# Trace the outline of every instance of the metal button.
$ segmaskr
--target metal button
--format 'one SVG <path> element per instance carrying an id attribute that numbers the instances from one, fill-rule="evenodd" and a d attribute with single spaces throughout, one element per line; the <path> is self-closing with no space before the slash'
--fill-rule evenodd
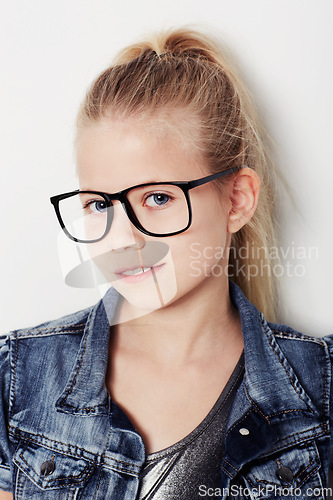
<path id="1" fill-rule="evenodd" d="M 52 459 L 44 462 L 41 466 L 41 475 L 46 476 L 51 475 L 54 471 L 55 469 L 54 456 L 52 456 Z"/>
<path id="2" fill-rule="evenodd" d="M 282 468 L 281 466 L 277 472 L 277 475 L 280 480 L 284 482 L 289 483 L 292 481 L 294 476 L 293 475 L 292 471 L 288 467 L 282 466 Z"/>
<path id="3" fill-rule="evenodd" d="M 248 429 L 244 428 L 240 428 L 242 429 L 239 429 L 239 433 L 244 436 L 249 435 L 249 433 L 250 433 Z"/>

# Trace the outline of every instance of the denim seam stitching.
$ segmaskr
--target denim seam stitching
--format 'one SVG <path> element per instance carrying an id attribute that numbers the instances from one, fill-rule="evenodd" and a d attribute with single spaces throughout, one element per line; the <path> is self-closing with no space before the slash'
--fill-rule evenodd
<path id="1" fill-rule="evenodd" d="M 261 411 L 256 403 L 251 397 L 249 394 L 246 383 L 244 383 L 244 388 L 246 392 L 247 396 L 251 402 L 252 404 L 260 415 L 266 420 L 269 425 L 270 423 L 269 418 Z"/>
<path id="2" fill-rule="evenodd" d="M 320 461 L 316 460 L 317 464 L 317 467 L 312 471 L 308 473 L 308 474 L 303 480 L 300 484 L 299 486 L 300 486 L 306 481 L 308 477 L 319 469 L 321 465 Z M 318 457 L 319 453 L 314 441 L 313 449 L 315 447 L 316 457 Z M 309 455 L 310 453 L 310 443 L 306 443 L 306 447 L 308 451 Z"/>
<path id="3" fill-rule="evenodd" d="M 251 480 L 248 476 L 245 476 L 248 481 L 252 487 L 253 485 L 254 487 L 254 485 Z"/>
<path id="4" fill-rule="evenodd" d="M 50 327 L 36 328 L 32 328 L 31 330 L 27 329 L 20 332 L 19 331 L 15 331 L 16 334 L 17 332 L 17 338 L 23 338 L 26 336 L 38 336 L 40 332 L 44 332 L 48 331 L 56 333 L 72 333 L 70 329 L 76 329 L 80 330 L 84 329 L 86 322 L 75 325 L 62 325 Z M 30 333 L 32 332 L 38 332 L 36 333 Z"/>
<path id="5" fill-rule="evenodd" d="M 317 464 L 317 466 L 307 474 L 307 476 L 302 480 L 298 486 L 299 487 L 301 487 L 308 478 L 310 476 L 318 470 L 321 464 Z M 272 481 L 263 480 L 258 479 L 253 473 L 253 477 L 256 479 L 257 483 L 270 484 L 277 484 Z M 301 472 L 303 472 L 307 469 L 316 462 L 311 461 L 307 467 L 302 471 L 295 475 L 294 476 L 295 480 L 296 479 L 300 476 Z M 287 483 L 286 482 L 286 487 L 290 486 L 292 485 L 292 481 Z M 248 477 L 246 478 L 251 482 Z M 252 483 L 250 484 L 254 486 Z"/>
<path id="6" fill-rule="evenodd" d="M 101 467 L 108 470 L 125 473 L 127 475 L 135 476 L 136 477 L 138 472 L 139 472 L 141 467 L 136 464 L 132 464 L 124 462 L 121 462 L 113 458 L 112 460 L 118 463 L 122 463 L 126 466 L 130 466 L 130 469 L 125 467 L 118 466 L 117 464 L 113 464 L 109 465 L 105 463 L 101 464 Z"/>
<path id="7" fill-rule="evenodd" d="M 304 483 L 308 478 L 310 476 L 314 473 L 320 468 L 321 464 L 317 464 L 317 467 L 310 472 L 308 474 L 299 485 L 300 486 L 302 486 Z"/>
<path id="8" fill-rule="evenodd" d="M 310 461 L 306 468 L 303 470 L 298 472 L 297 474 L 293 475 L 293 479 L 298 477 L 316 462 L 310 459 Z M 253 473 L 253 476 L 259 484 L 261 482 L 267 484 L 272 484 L 272 481 L 269 481 L 262 479 L 257 478 Z M 304 478 L 303 483 L 309 475 L 316 470 L 316 469 L 314 470 Z M 291 482 L 286 483 L 286 485 L 291 485 L 293 481 L 289 481 Z M 300 485 L 302 484 L 301 482 Z M 274 482 L 273 484 L 275 484 Z"/>
<path id="9" fill-rule="evenodd" d="M 227 469 L 222 465 L 221 466 L 221 470 L 222 468 L 231 479 L 233 478 L 233 477 Z"/>
<path id="10" fill-rule="evenodd" d="M 325 404 L 326 400 L 329 396 L 328 397 L 329 393 L 327 390 L 328 386 L 328 374 L 330 371 L 331 367 L 331 363 L 329 354 L 329 352 L 327 357 L 326 355 L 326 366 L 324 384 L 324 391 L 323 404 L 322 411 L 324 416 L 325 414 Z M 325 431 L 327 431 L 329 427 L 327 424 L 327 421 L 325 421 L 324 424 Z M 322 345 L 328 347 L 326 343 L 324 344 Z M 328 418 L 329 420 L 329 416 L 328 414 Z"/>
<path id="11" fill-rule="evenodd" d="M 75 386 L 76 380 L 81 369 L 84 355 L 86 351 L 88 338 L 90 334 L 91 322 L 91 317 L 89 322 L 88 329 L 88 330 L 85 341 L 84 348 L 81 358 L 79 366 L 71 386 L 68 390 L 68 391 L 64 399 L 60 402 L 60 406 L 64 406 L 66 402 L 67 399 L 73 390 L 74 386 Z M 71 408 L 75 408 L 72 405 L 68 404 Z"/>
<path id="12" fill-rule="evenodd" d="M 74 408 L 75 412 L 80 414 L 80 412 L 89 410 L 90 411 L 93 413 L 95 412 L 96 408 L 98 408 L 100 407 L 104 409 L 109 407 L 108 406 L 103 404 L 96 405 L 95 407 L 77 408 L 76 408 L 71 405 L 67 403 L 67 405 L 71 410 L 66 411 L 66 409 L 62 409 L 61 412 L 72 415 L 73 413 L 72 409 L 73 410 Z M 63 400 L 60 404 L 61 408 L 62 407 L 64 403 L 62 402 L 66 400 Z M 98 415 L 107 415 L 107 413 L 101 413 Z"/>
<path id="13" fill-rule="evenodd" d="M 229 430 L 226 434 L 226 436 L 238 425 L 246 419 L 247 417 L 251 412 L 251 410 L 249 410 L 241 420 L 236 422 Z"/>
<path id="14" fill-rule="evenodd" d="M 35 439 L 33 439 L 15 432 L 10 432 L 10 433 L 13 437 L 17 437 L 17 434 L 24 441 L 28 441 L 44 447 L 61 454 L 61 453 L 65 454 L 74 458 L 81 458 L 69 451 L 63 452 L 55 448 L 55 449 L 51 447 L 51 445 L 48 446 Z M 41 434 L 32 434 L 33 436 L 40 437 L 46 439 L 52 443 L 56 445 L 62 445 L 66 447 L 71 446 L 75 447 L 72 445 L 68 445 L 68 443 L 64 443 L 59 441 L 52 440 Z M 93 464 L 97 464 L 96 459 L 94 461 L 88 458 L 84 457 L 82 457 L 83 459 L 88 461 Z M 84 448 L 82 448 L 75 446 L 78 450 L 83 452 L 88 453 Z M 16 429 L 14 428 L 12 427 L 12 429 Z"/>
<path id="15" fill-rule="evenodd" d="M 271 331 L 276 333 L 275 337 L 283 338 L 292 339 L 303 342 L 311 342 L 321 345 L 324 343 L 318 337 L 318 339 L 310 337 L 302 337 L 294 333 L 290 332 L 284 332 L 280 330 L 272 329 L 271 330 Z"/>
<path id="16" fill-rule="evenodd" d="M 15 330 L 14 335 L 14 365 L 12 382 L 13 394 L 10 404 L 10 410 L 8 415 L 8 419 L 9 421 L 12 417 L 14 412 L 14 407 L 16 399 L 16 374 L 17 366 L 18 348 L 17 333 Z M 9 425 L 8 428 L 10 427 Z"/>
<path id="17" fill-rule="evenodd" d="M 279 357 L 275 350 L 273 345 L 272 344 L 268 334 L 269 334 L 268 330 L 266 330 L 266 327 L 262 319 L 263 318 L 260 318 L 265 334 L 268 340 L 275 355 L 283 368 L 289 379 L 291 384 L 301 400 L 305 403 L 311 413 L 315 413 L 313 411 L 300 395 L 299 391 L 295 386 L 290 376 Z"/>
<path id="18" fill-rule="evenodd" d="M 42 327 L 32 328 L 32 330 L 37 332 L 40 331 L 50 330 L 66 328 L 70 327 L 71 328 L 78 328 L 84 326 L 85 326 L 86 322 L 87 321 L 80 323 L 72 325 L 73 324 L 65 325 L 67 324 L 62 325 L 58 325 L 46 327 Z M 30 331 L 30 329 L 25 329 L 20 331 L 22 332 L 22 333 Z M 14 331 L 18 333 L 19 333 L 19 330 Z"/>
<path id="19" fill-rule="evenodd" d="M 70 456 L 74 458 L 80 458 L 76 455 L 70 452 L 63 452 L 57 449 L 51 448 L 51 446 L 47 446 L 41 443 L 41 442 L 19 434 L 19 435 L 23 441 L 30 441 L 41 446 L 46 447 L 58 453 L 62 453 L 66 455 Z M 59 441 L 52 440 L 41 434 L 31 434 L 37 437 L 45 438 L 51 443 L 63 445 L 68 447 L 68 443 L 64 443 Z M 117 460 L 112 456 L 112 460 L 118 463 L 123 464 L 128 466 L 129 465 L 133 466 L 134 465 L 124 461 Z M 92 464 L 97 465 L 100 463 L 95 459 L 93 462 L 91 459 L 84 457 L 81 458 L 83 459 L 90 462 Z M 69 445 L 74 447 L 83 452 L 92 454 L 92 453 L 83 448 L 78 447 L 73 445 Z M 10 433 L 13 437 L 17 437 L 17 433 Z M 99 456 L 95 456 L 95 458 L 99 458 Z M 111 429 L 109 435 L 113 430 Z M 105 450 L 106 452 L 107 447 L 106 445 Z M 11 427 L 14 429 L 16 428 Z M 100 464 L 103 465 L 105 464 Z"/>
<path id="20" fill-rule="evenodd" d="M 237 473 L 239 469 L 236 468 L 231 464 L 224 458 L 223 459 L 224 463 L 225 462 L 233 469 L 234 469 Z"/>
<path id="21" fill-rule="evenodd" d="M 286 437 L 288 438 L 299 435 L 299 436 L 301 439 L 293 444 L 294 444 L 294 446 L 299 444 L 300 443 L 309 441 L 313 441 L 313 437 L 318 438 L 327 434 L 324 432 L 315 436 L 313 436 L 310 438 L 306 438 L 302 441 L 301 434 L 304 433 L 308 432 L 308 430 L 304 431 L 300 431 L 302 432 L 292 434 Z M 278 451 L 286 449 L 291 446 L 289 445 L 282 445 L 282 446 L 275 448 L 274 447 L 272 451 L 270 454 L 276 453 Z M 313 427 L 315 428 L 309 429 L 312 431 L 318 428 L 320 428 L 320 426 Z M 268 455 L 263 455 L 262 458 L 266 456 L 270 456 Z"/>
<path id="22" fill-rule="evenodd" d="M 22 495 L 23 493 L 23 491 L 25 483 L 27 479 L 26 473 L 25 475 L 22 470 L 23 475 L 23 479 L 20 486 L 21 492 Z M 21 475 L 22 477 L 22 474 Z"/>
<path id="23" fill-rule="evenodd" d="M 327 389 L 328 387 L 328 374 L 330 370 L 330 366 L 327 366 L 330 358 L 329 354 L 326 351 L 327 344 L 320 339 L 306 338 L 301 338 L 292 333 L 284 332 L 274 329 L 272 331 L 280 335 L 274 335 L 280 338 L 292 338 L 299 341 L 305 341 L 315 343 L 321 346 L 324 350 L 326 355 L 325 357 L 326 365 L 326 369 L 324 373 L 324 381 L 323 396 L 322 413 L 325 414 L 325 402 L 328 396 L 329 392 Z M 323 423 L 325 430 L 329 429 L 326 422 Z"/>
<path id="24" fill-rule="evenodd" d="M 248 476 L 245 476 L 248 481 L 251 485 L 253 488 L 254 486 L 254 484 Z"/>
<path id="25" fill-rule="evenodd" d="M 106 445 L 101 455 L 101 467 L 110 468 L 108 469 L 114 470 L 112 466 L 108 466 L 104 461 L 105 457 L 105 454 L 107 450 L 109 442 L 109 439 L 113 431 L 113 430 L 111 427 L 107 437 L 106 444 Z M 115 459 L 114 456 L 110 459 L 119 464 L 122 464 L 128 467 L 129 466 L 133 468 L 134 469 L 138 469 L 138 465 L 137 464 L 133 464 Z M 129 474 L 133 471 L 129 471 L 127 467 L 123 468 L 119 467 L 119 469 L 116 469 L 117 471 L 122 470 L 120 471 L 127 473 L 125 474 Z"/>
<path id="26" fill-rule="evenodd" d="M 104 464 L 105 454 L 106 451 L 109 443 L 109 440 L 112 430 L 110 427 L 106 441 L 106 444 L 103 451 L 101 455 L 101 467 L 98 481 L 94 495 L 94 499 L 92 500 L 95 500 L 98 490 L 102 474 L 102 469 Z"/>
<path id="27" fill-rule="evenodd" d="M 96 498 L 96 497 L 98 490 L 102 475 L 102 467 L 100 467 L 100 470 L 97 484 L 96 489 L 95 491 L 93 500 L 97 499 Z"/>
<path id="28" fill-rule="evenodd" d="M 276 416 L 282 414 L 290 413 L 295 412 L 302 412 L 306 410 L 298 409 L 293 409 L 291 410 L 283 410 L 279 412 L 268 415 L 270 417 Z"/>
<path id="29" fill-rule="evenodd" d="M 52 478 L 48 481 L 44 479 L 44 480 L 46 484 L 47 485 L 51 483 L 59 483 L 64 481 L 69 480 L 80 478 L 82 477 L 83 473 L 85 473 L 87 469 L 90 470 L 90 475 L 93 469 L 93 468 L 90 463 L 88 463 L 81 473 L 77 476 L 70 476 L 63 478 L 53 479 L 52 481 Z M 23 456 L 24 450 L 23 450 L 21 454 L 19 456 L 22 460 L 28 467 L 31 470 L 38 476 L 40 476 L 40 474 L 27 462 Z M 26 474 L 32 479 L 33 479 L 29 474 L 27 471 Z M 87 477 L 89 476 L 88 474 Z"/>
<path id="30" fill-rule="evenodd" d="M 83 332 L 85 328 L 80 328 L 82 329 L 72 330 L 62 330 L 57 332 L 51 331 L 42 333 L 22 335 L 18 336 L 18 340 L 23 340 L 31 338 L 39 337 L 42 338 L 46 337 L 59 335 L 74 334 L 79 334 Z"/>

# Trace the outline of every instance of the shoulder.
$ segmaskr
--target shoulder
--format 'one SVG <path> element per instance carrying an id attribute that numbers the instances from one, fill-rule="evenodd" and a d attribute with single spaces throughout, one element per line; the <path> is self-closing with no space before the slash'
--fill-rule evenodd
<path id="1" fill-rule="evenodd" d="M 68 378 L 80 347 L 89 318 L 95 306 L 93 306 L 62 317 L 33 326 L 12 331 L 6 335 L 0 336 L 0 359 L 1 381 L 2 390 L 6 390 L 8 403 L 11 402 L 11 411 L 23 407 L 33 400 L 35 406 L 47 396 L 48 392 L 53 391 L 57 383 L 61 385 Z"/>
<path id="2" fill-rule="evenodd" d="M 0 336 L 0 346 L 1 344 L 1 338 L 3 342 L 13 339 L 21 339 L 37 337 L 42 337 L 56 335 L 58 336 L 64 334 L 79 333 L 83 331 L 90 315 L 94 307 L 93 306 L 53 320 L 51 320 L 32 326 L 11 331 L 6 335 Z"/>
<path id="3" fill-rule="evenodd" d="M 263 326 L 265 330 L 265 324 L 269 328 L 277 342 L 286 346 L 291 346 L 296 347 L 299 349 L 327 349 L 330 351 L 333 345 L 333 335 L 323 336 L 318 335 L 321 332 L 316 332 L 312 335 L 308 335 L 298 331 L 290 326 L 282 324 L 267 322 L 263 318 Z"/>
<path id="4" fill-rule="evenodd" d="M 269 330 L 271 333 L 271 342 L 275 342 L 278 347 L 290 364 L 299 373 L 303 373 L 304 379 L 309 378 L 309 382 L 313 383 L 314 373 L 317 377 L 324 373 L 327 383 L 330 376 L 333 363 L 333 335 L 329 335 L 323 337 L 307 335 L 298 331 L 291 327 L 286 325 L 263 321 L 263 328 L 265 333 Z"/>
<path id="5" fill-rule="evenodd" d="M 52 360 L 68 358 L 70 355 L 74 355 L 78 348 L 87 323 L 94 308 L 90 307 L 71 314 L 33 326 L 14 330 L 6 334 L 0 335 L 0 368 L 2 373 L 13 372 L 17 371 L 18 366 L 29 364 L 29 370 L 42 363 L 46 359 Z"/>
<path id="6" fill-rule="evenodd" d="M 253 348 L 262 349 L 262 341 L 267 348 L 267 342 L 272 347 L 278 345 L 288 350 L 320 350 L 324 350 L 332 352 L 333 340 L 333 335 L 322 337 L 319 332 L 313 332 L 313 335 L 307 335 L 298 331 L 290 326 L 284 324 L 271 322 L 266 320 L 263 314 L 245 295 L 241 288 L 230 279 L 229 284 L 230 297 L 233 303 L 238 309 L 241 320 L 243 335 L 248 342 L 248 347 Z"/>

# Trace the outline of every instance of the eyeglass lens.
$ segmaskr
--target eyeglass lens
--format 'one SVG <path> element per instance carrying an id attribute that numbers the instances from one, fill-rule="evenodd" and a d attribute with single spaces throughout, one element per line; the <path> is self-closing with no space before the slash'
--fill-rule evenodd
<path id="1" fill-rule="evenodd" d="M 188 225 L 189 217 L 189 211 L 187 202 L 184 192 L 177 185 L 151 185 L 135 188 L 127 193 L 127 199 L 139 222 L 146 231 L 160 235 L 172 233 L 180 231 Z M 79 193 L 59 202 L 60 215 L 67 231 L 74 238 L 88 242 L 102 238 L 107 230 L 108 224 L 112 226 L 112 222 L 114 215 L 114 206 L 107 207 L 107 202 L 102 196 L 91 193 Z"/>

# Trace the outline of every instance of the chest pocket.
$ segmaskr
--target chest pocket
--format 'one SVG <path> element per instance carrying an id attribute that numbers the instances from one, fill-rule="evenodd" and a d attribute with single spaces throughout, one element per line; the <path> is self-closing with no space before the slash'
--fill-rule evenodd
<path id="1" fill-rule="evenodd" d="M 13 461 L 17 468 L 16 472 L 15 491 L 15 499 L 20 500 L 27 500 L 36 499 L 50 500 L 54 499 L 61 500 L 68 500 L 77 498 L 78 490 L 83 487 L 88 480 L 94 469 L 94 465 L 84 459 L 71 456 L 57 452 L 51 450 L 34 444 L 22 442 L 16 452 Z"/>
<path id="2" fill-rule="evenodd" d="M 244 495 L 235 498 L 250 498 L 254 500 L 268 499 L 273 500 L 282 498 L 291 500 L 303 498 L 309 499 L 323 500 L 326 498 L 323 491 L 323 487 L 319 471 L 321 464 L 315 443 L 306 443 L 294 448 L 282 451 L 273 456 L 268 457 L 257 461 L 250 464 L 241 472 L 244 483 L 242 486 Z M 239 490 L 241 493 L 240 485 Z"/>

